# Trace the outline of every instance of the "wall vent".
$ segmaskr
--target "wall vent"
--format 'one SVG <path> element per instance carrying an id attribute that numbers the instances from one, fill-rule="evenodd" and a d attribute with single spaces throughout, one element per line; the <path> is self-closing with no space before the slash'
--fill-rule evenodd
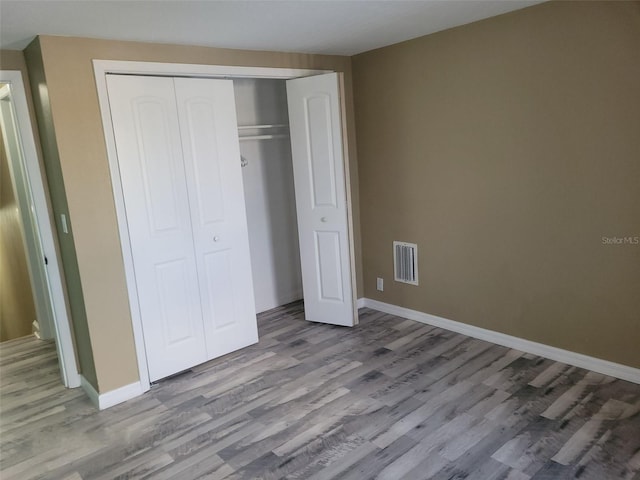
<path id="1" fill-rule="evenodd" d="M 418 285 L 418 257 L 417 244 L 407 243 L 408 242 L 393 241 L 394 259 L 394 277 L 395 281 L 414 285 Z"/>

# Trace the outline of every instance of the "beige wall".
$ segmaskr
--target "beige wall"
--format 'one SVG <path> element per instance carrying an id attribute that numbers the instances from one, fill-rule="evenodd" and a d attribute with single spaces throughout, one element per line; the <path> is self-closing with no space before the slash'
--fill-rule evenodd
<path id="1" fill-rule="evenodd" d="M 43 159 L 43 169 L 46 173 L 46 182 L 52 213 L 52 218 L 56 219 L 54 229 L 56 236 L 60 261 L 64 275 L 68 309 L 69 309 L 78 369 L 85 379 L 96 388 L 98 384 L 88 327 L 73 235 L 71 227 L 68 235 L 61 230 L 61 215 L 69 215 L 64 182 L 62 174 L 47 87 L 47 83 L 40 51 L 40 43 L 36 40 L 26 49 L 26 58 L 30 75 L 30 83 L 34 101 L 35 113 L 39 126 L 39 136 Z"/>
<path id="2" fill-rule="evenodd" d="M 0 342 L 32 334 L 32 322 L 37 319 L 27 264 L 27 260 L 23 235 L 23 229 L 12 181 L 2 132 L 0 130 Z"/>
<path id="3" fill-rule="evenodd" d="M 0 50 L 0 70 L 18 70 L 26 72 L 26 66 L 23 52 L 15 50 Z"/>
<path id="4" fill-rule="evenodd" d="M 353 58 L 357 138 L 358 143 L 365 296 L 371 298 L 623 364 L 640 368 L 640 245 L 603 245 L 602 237 L 640 237 L 640 2 L 551 2 L 363 54 Z M 419 246 L 420 287 L 392 282 L 392 240 L 416 242 Z M 385 292 L 376 292 L 375 278 L 385 277 Z"/>
<path id="5" fill-rule="evenodd" d="M 22 51 L 12 50 L 0 50 L 0 70 L 19 70 L 22 74 L 24 79 L 28 78 L 26 65 L 24 55 Z"/>
<path id="6" fill-rule="evenodd" d="M 42 36 L 26 50 L 30 68 L 43 64 L 40 79 L 31 83 L 35 93 L 39 82 L 46 83 L 46 94 L 38 98 L 50 102 L 54 138 L 59 155 L 60 178 L 57 183 L 63 183 L 72 230 L 72 240 L 77 254 L 78 276 L 86 310 L 86 321 L 96 373 L 96 386 L 101 393 L 138 381 L 138 377 L 129 308 L 109 170 L 91 59 L 148 61 L 157 62 L 280 67 L 338 70 L 345 73 L 347 88 L 348 120 L 352 126 L 353 108 L 351 94 L 351 58 L 299 54 L 241 51 L 200 47 L 194 47 Z M 357 200 L 357 174 L 354 132 L 350 129 L 351 162 L 354 175 L 352 186 Z M 355 201 L 356 225 L 359 225 L 357 205 Z"/>

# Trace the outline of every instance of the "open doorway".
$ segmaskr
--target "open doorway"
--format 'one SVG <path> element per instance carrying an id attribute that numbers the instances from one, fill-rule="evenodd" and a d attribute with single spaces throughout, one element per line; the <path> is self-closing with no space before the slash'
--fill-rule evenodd
<path id="1" fill-rule="evenodd" d="M 24 337 L 34 334 L 39 338 L 40 334 L 32 288 L 32 283 L 29 273 L 25 243 L 24 229 L 17 200 L 16 189 L 9 163 L 9 156 L 14 155 L 17 148 L 15 144 L 15 138 L 5 138 L 4 129 L 0 129 L 0 343 Z M 9 95 L 2 94 L 9 88 L 8 84 L 0 83 L 0 109 L 3 113 L 9 109 L 5 104 L 10 100 Z"/>
<path id="2" fill-rule="evenodd" d="M 279 79 L 242 78 L 233 80 L 238 124 L 243 182 L 246 208 L 256 312 L 260 313 L 303 298 L 294 184 L 287 104 L 286 81 Z"/>
<path id="3" fill-rule="evenodd" d="M 4 294 L 11 296 L 12 303 L 3 301 L 3 309 L 17 302 L 20 306 L 20 326 L 11 326 L 15 331 L 11 337 L 35 334 L 35 338 L 49 341 L 51 353 L 57 356 L 62 383 L 67 387 L 76 387 L 80 385 L 60 266 L 54 238 L 53 226 L 30 117 L 21 71 L 1 70 L 0 75 L 0 129 L 2 133 L 2 146 L 6 160 L 6 170 L 3 164 L 3 186 L 11 184 L 11 196 L 5 187 L 1 195 L 7 195 L 7 221 L 11 220 L 11 229 L 5 232 L 3 223 L 3 235 L 10 237 L 15 257 L 3 258 L 3 284 Z M 11 272 L 4 272 L 9 263 L 14 264 Z M 21 253 L 23 261 L 16 261 Z M 10 255 L 4 249 L 3 255 Z"/>

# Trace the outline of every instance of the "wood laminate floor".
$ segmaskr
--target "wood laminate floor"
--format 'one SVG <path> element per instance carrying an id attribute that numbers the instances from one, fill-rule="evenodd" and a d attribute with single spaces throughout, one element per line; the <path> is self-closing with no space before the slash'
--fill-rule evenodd
<path id="1" fill-rule="evenodd" d="M 350 329 L 305 322 L 300 302 L 259 315 L 260 343 L 154 385 L 146 395 L 99 413 L 79 389 L 65 390 L 60 384 L 54 345 L 31 338 L 9 342 L 0 346 L 1 402 L 0 476 L 1 480 L 150 478 L 157 479 L 417 479 L 581 479 L 585 480 L 640 479 L 640 386 L 373 310 L 361 309 L 359 327 Z"/>

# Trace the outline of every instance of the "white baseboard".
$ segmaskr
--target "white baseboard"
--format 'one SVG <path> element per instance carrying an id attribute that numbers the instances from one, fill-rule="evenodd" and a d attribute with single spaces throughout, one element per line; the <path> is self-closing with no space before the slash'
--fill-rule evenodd
<path id="1" fill-rule="evenodd" d="M 81 386 L 94 405 L 100 410 L 103 410 L 141 395 L 145 392 L 140 382 L 136 382 L 105 393 L 99 394 L 91 384 L 81 375 L 80 376 Z"/>
<path id="2" fill-rule="evenodd" d="M 298 290 L 281 295 L 266 304 L 261 306 L 257 305 L 255 306 L 257 314 L 265 312 L 273 309 L 296 301 L 303 300 L 303 294 L 302 290 L 298 289 Z"/>
<path id="3" fill-rule="evenodd" d="M 359 298 L 358 300 L 357 298 L 357 302 L 356 304 L 358 309 L 364 308 L 366 305 L 365 303 L 367 299 L 363 298 Z"/>
<path id="4" fill-rule="evenodd" d="M 301 289 L 299 289 L 284 295 L 278 296 L 278 306 L 286 305 L 287 304 L 303 299 L 303 293 Z"/>
<path id="5" fill-rule="evenodd" d="M 529 353 L 617 378 L 635 383 L 640 385 L 640 369 L 543 344 L 521 338 L 447 319 L 433 315 L 371 299 L 358 299 L 359 309 L 363 306 L 386 313 L 395 315 L 452 331 L 514 349 Z"/>

